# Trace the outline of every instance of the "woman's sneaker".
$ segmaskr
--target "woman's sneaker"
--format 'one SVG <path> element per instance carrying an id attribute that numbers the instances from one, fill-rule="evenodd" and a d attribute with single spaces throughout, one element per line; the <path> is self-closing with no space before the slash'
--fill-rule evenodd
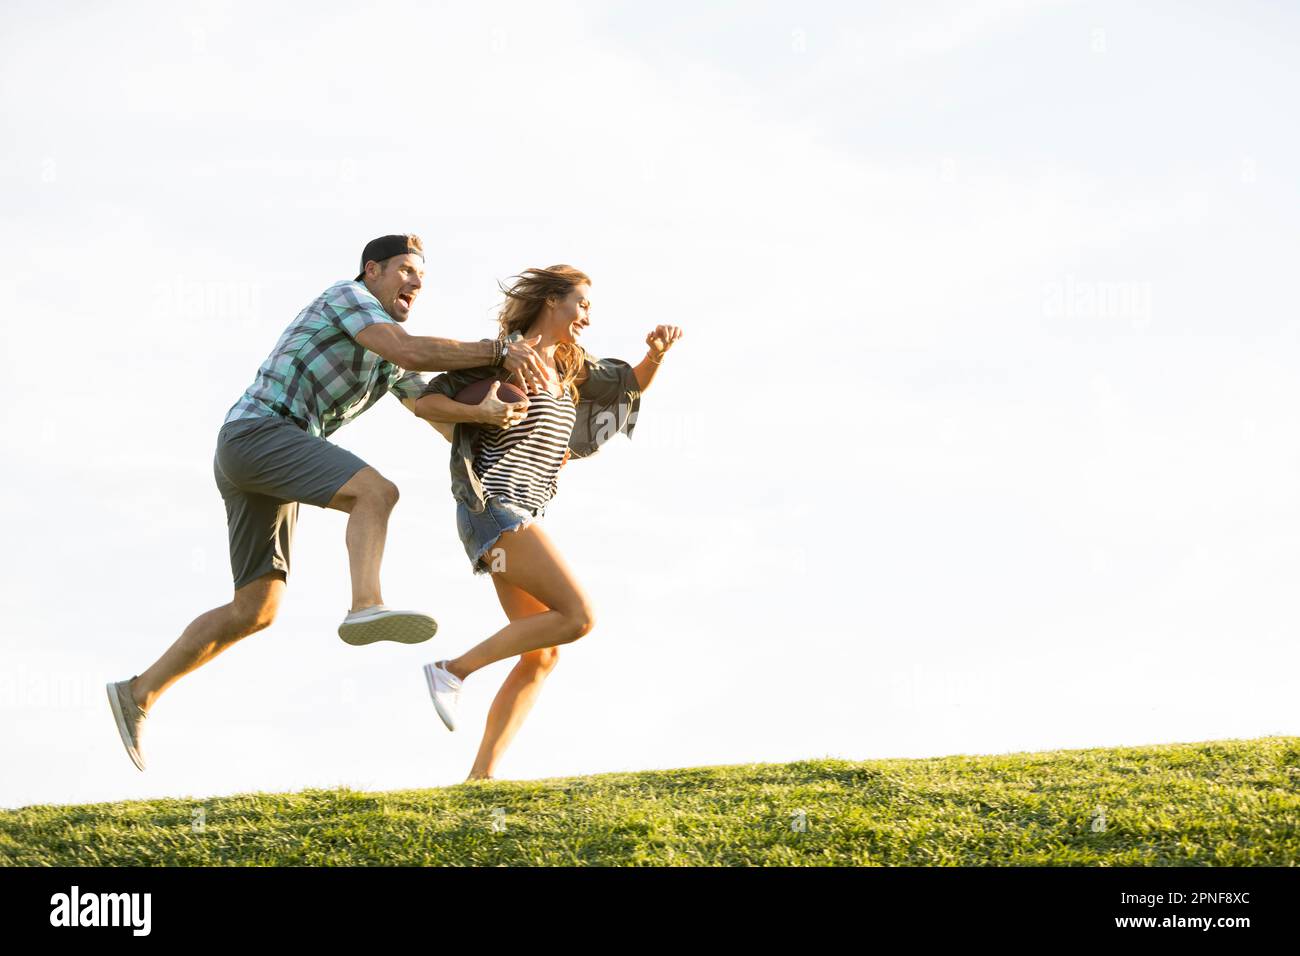
<path id="1" fill-rule="evenodd" d="M 458 704 L 462 681 L 443 667 L 444 661 L 424 665 L 424 672 L 430 695 L 439 716 L 449 730 L 455 731 L 455 711 Z"/>
<path id="2" fill-rule="evenodd" d="M 144 771 L 145 765 L 141 750 L 141 739 L 143 728 L 147 715 L 136 703 L 130 686 L 136 675 L 129 679 L 108 684 L 106 688 L 109 702 L 124 746 L 130 758 L 139 770 Z"/>

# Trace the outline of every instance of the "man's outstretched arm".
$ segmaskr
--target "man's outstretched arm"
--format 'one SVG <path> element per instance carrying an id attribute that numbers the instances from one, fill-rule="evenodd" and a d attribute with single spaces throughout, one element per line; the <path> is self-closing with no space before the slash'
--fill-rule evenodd
<path id="1" fill-rule="evenodd" d="M 355 340 L 364 347 L 401 368 L 410 371 L 444 371 L 494 365 L 498 346 L 495 340 L 485 339 L 478 342 L 465 342 L 433 336 L 413 336 L 394 323 L 376 323 L 363 329 L 355 335 Z M 533 347 L 541 340 L 539 335 L 530 339 L 508 343 L 504 364 L 510 371 L 520 371 L 528 379 L 533 376 L 539 384 L 546 381 L 545 367 Z"/>

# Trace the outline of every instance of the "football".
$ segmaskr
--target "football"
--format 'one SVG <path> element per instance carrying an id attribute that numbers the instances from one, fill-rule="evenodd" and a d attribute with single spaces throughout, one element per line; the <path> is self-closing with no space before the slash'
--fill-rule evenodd
<path id="1" fill-rule="evenodd" d="M 486 378 L 466 386 L 454 396 L 454 400 L 460 403 L 475 405 L 480 404 L 486 396 L 493 382 L 500 380 L 492 378 Z M 526 401 L 528 397 L 521 389 L 510 383 L 502 381 L 497 393 L 497 397 L 500 401 L 510 404 Z"/>

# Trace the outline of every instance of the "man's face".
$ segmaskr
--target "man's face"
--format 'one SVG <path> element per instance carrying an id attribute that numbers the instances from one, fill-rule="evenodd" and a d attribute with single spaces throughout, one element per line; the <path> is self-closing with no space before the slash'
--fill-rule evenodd
<path id="1" fill-rule="evenodd" d="M 405 322 L 409 315 L 410 310 L 421 287 L 424 272 L 423 261 L 419 255 L 408 253 L 386 259 L 382 263 L 371 260 L 366 263 L 364 282 L 367 288 L 379 301 L 389 315 L 398 322 Z"/>

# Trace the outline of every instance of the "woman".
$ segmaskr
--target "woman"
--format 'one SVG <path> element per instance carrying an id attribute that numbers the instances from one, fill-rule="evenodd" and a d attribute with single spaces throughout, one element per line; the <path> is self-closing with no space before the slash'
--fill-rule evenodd
<path id="1" fill-rule="evenodd" d="M 508 289 L 499 317 L 502 341 L 525 336 L 545 361 L 546 387 L 529 387 L 516 376 L 513 382 L 528 392 L 528 400 L 512 404 L 498 400 L 495 382 L 480 405 L 463 405 L 452 398 L 469 384 L 489 377 L 506 382 L 513 377 L 498 365 L 438 375 L 414 404 L 416 412 L 444 432 L 452 425 L 452 489 L 457 501 L 458 530 L 475 574 L 489 573 L 510 624 L 458 657 L 425 665 L 425 675 L 436 710 L 449 730 L 455 730 L 455 712 L 463 680 L 478 669 L 506 657 L 520 657 L 492 704 L 477 757 L 467 779 L 492 779 L 494 767 L 527 715 L 558 658 L 558 645 L 572 642 L 592 631 L 594 619 L 590 600 L 540 522 L 556 493 L 558 472 L 570 457 L 588 457 L 615 433 L 632 434 L 642 392 L 650 385 L 667 351 L 683 334 L 678 326 L 659 325 L 645 337 L 649 350 L 637 367 L 616 359 L 594 359 L 576 341 L 590 322 L 590 278 L 570 265 L 525 270 Z"/>

